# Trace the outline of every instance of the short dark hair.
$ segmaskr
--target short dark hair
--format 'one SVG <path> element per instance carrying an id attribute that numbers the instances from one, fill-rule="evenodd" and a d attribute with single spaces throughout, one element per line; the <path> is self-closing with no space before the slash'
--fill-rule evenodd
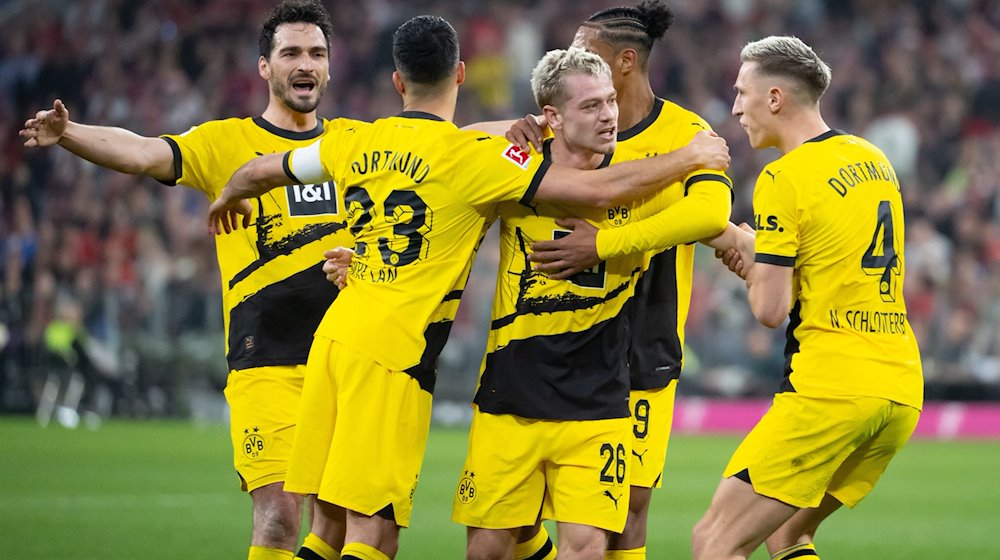
<path id="1" fill-rule="evenodd" d="M 288 23 L 304 23 L 317 25 L 323 33 L 329 48 L 333 30 L 329 14 L 319 0 L 284 0 L 272 10 L 262 27 L 259 39 L 260 56 L 268 58 L 273 47 L 273 40 L 277 29 L 280 25 Z"/>
<path id="2" fill-rule="evenodd" d="M 402 24 L 393 35 L 392 55 L 396 68 L 406 79 L 418 84 L 434 84 L 454 74 L 459 62 L 459 46 L 457 33 L 448 21 L 438 16 L 422 15 L 413 18 Z"/>
<path id="3" fill-rule="evenodd" d="M 646 0 L 634 7 L 616 7 L 603 10 L 592 15 L 581 26 L 595 29 L 600 39 L 615 48 L 634 47 L 646 61 L 655 41 L 663 36 L 674 20 L 674 14 L 669 8 L 658 0 Z"/>

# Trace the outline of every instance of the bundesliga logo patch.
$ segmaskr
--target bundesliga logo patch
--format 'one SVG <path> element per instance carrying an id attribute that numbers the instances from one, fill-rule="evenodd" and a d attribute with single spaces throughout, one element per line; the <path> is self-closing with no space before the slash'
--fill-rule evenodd
<path id="1" fill-rule="evenodd" d="M 531 157 L 529 153 L 523 150 L 518 145 L 510 144 L 503 153 L 503 157 L 522 168 L 523 169 L 527 169 Z"/>

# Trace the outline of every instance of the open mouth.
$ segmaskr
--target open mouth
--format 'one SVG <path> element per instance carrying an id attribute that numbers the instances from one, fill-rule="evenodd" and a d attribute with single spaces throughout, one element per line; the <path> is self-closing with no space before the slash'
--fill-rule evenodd
<path id="1" fill-rule="evenodd" d="M 307 95 L 312 93 L 315 89 L 317 84 L 314 80 L 305 78 L 298 78 L 291 82 L 292 89 L 299 94 Z"/>

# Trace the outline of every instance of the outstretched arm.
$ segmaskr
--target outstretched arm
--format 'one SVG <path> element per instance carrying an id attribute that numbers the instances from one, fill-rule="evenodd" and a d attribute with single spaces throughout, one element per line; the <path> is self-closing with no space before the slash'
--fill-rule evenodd
<path id="1" fill-rule="evenodd" d="M 671 152 L 646 159 L 626 162 L 595 170 L 584 171 L 556 165 L 551 166 L 544 176 L 534 197 L 534 201 L 573 204 L 603 208 L 610 208 L 651 194 L 663 186 L 677 181 L 698 169 L 726 170 L 730 159 L 726 141 L 713 132 L 702 131 L 697 133 L 689 144 Z"/>
<path id="2" fill-rule="evenodd" d="M 68 110 L 61 100 L 55 99 L 52 109 L 39 111 L 34 118 L 28 119 L 18 135 L 25 139 L 25 147 L 44 147 L 57 144 L 74 154 L 98 165 L 125 173 L 149 176 L 161 181 L 175 181 L 173 152 L 167 142 L 160 138 L 144 137 L 122 128 L 85 125 L 70 121 Z"/>

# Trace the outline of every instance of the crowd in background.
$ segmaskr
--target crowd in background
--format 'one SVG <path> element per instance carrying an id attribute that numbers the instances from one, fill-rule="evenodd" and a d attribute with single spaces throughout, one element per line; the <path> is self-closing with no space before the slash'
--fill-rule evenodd
<path id="1" fill-rule="evenodd" d="M 189 415 L 193 395 L 220 391 L 226 379 L 219 276 L 213 240 L 205 226 L 206 199 L 199 192 L 100 169 L 58 148 L 26 150 L 16 134 L 26 118 L 61 97 L 77 122 L 120 126 L 144 135 L 180 132 L 207 119 L 259 115 L 267 103 L 266 85 L 257 72 L 259 26 L 274 0 L 8 0 L 0 10 L 0 412 L 33 412 L 47 380 L 75 371 L 89 387 L 81 403 L 104 414 Z M 805 40 L 833 67 L 833 84 L 821 102 L 829 125 L 867 138 L 885 150 L 900 177 L 906 208 L 906 294 L 910 322 L 922 348 L 928 399 L 1000 399 L 1000 3 L 990 0 L 671 0 L 677 21 L 653 50 L 649 71 L 654 92 L 701 114 L 730 144 L 735 194 L 733 222 L 752 221 L 751 192 L 758 172 L 777 152 L 752 150 L 730 111 L 739 52 L 744 43 L 771 34 L 793 34 Z M 372 119 L 400 111 L 400 99 L 391 84 L 391 34 L 400 22 L 421 12 L 443 15 L 458 29 L 468 73 L 455 121 L 460 125 L 537 113 L 528 82 L 531 69 L 546 50 L 568 46 L 580 20 L 622 0 L 370 0 L 327 2 L 336 29 L 331 50 L 331 82 L 319 115 Z M 744 286 L 704 249 L 698 250 L 681 393 L 736 397 L 769 395 L 777 387 L 783 364 L 784 331 L 757 326 L 746 305 Z M 496 274 L 496 248 L 485 242 L 442 362 L 437 396 L 467 403 L 475 385 Z"/>

